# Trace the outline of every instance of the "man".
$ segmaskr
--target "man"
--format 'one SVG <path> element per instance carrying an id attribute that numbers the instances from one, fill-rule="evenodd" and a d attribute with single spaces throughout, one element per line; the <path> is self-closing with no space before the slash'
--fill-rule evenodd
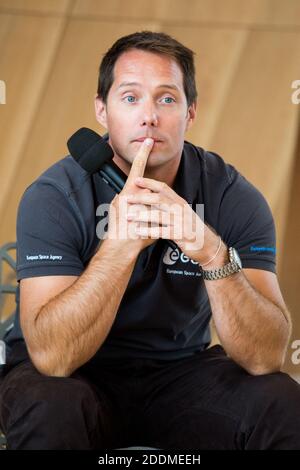
<path id="1" fill-rule="evenodd" d="M 194 74 L 193 53 L 174 39 L 162 33 L 140 32 L 119 39 L 106 54 L 101 62 L 98 92 L 95 102 L 97 121 L 108 130 L 108 141 L 114 152 L 114 161 L 128 177 L 124 188 L 118 196 L 96 174 L 91 177 L 69 156 L 49 169 L 27 189 L 20 204 L 18 219 L 18 279 L 20 283 L 20 320 L 26 346 L 16 328 L 8 340 L 11 349 L 1 388 L 1 424 L 7 436 L 9 449 L 85 449 L 129 446 L 139 444 L 168 449 L 295 449 L 300 447 L 300 393 L 298 384 L 281 372 L 291 329 L 290 317 L 282 297 L 275 272 L 275 236 L 272 215 L 262 195 L 233 168 L 216 155 L 183 141 L 185 133 L 195 120 L 197 95 Z M 107 237 L 100 242 L 96 235 L 98 205 L 111 202 Z M 209 322 L 212 314 L 222 345 L 210 348 Z M 195 209 L 197 204 L 204 204 L 204 222 Z M 179 248 L 172 250 L 168 240 L 175 242 Z"/>

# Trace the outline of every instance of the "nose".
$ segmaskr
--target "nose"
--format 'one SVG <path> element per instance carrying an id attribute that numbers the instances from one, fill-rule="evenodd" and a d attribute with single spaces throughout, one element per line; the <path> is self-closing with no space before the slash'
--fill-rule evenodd
<path id="1" fill-rule="evenodd" d="M 157 127 L 158 123 L 158 117 L 154 106 L 153 105 L 148 103 L 149 104 L 145 104 L 141 120 L 141 126 Z"/>

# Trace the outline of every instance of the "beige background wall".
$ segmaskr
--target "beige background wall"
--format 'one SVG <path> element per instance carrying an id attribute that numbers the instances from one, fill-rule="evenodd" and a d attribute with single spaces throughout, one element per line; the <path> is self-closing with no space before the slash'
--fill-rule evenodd
<path id="1" fill-rule="evenodd" d="M 119 37 L 137 30 L 150 29 L 170 33 L 196 52 L 197 81 L 199 93 L 198 120 L 186 138 L 197 144 L 220 153 L 228 162 L 232 163 L 263 192 L 272 208 L 277 226 L 279 274 L 286 300 L 292 311 L 295 326 L 292 340 L 300 338 L 299 302 L 300 298 L 299 203 L 300 172 L 299 117 L 300 106 L 292 103 L 292 82 L 300 78 L 300 0 L 150 0 L 0 0 L 0 79 L 6 82 L 6 105 L 0 105 L 0 244 L 15 239 L 15 219 L 18 202 L 26 186 L 51 164 L 67 154 L 66 140 L 78 127 L 86 126 L 103 133 L 94 119 L 93 98 L 96 90 L 97 70 L 102 54 Z M 300 373 L 300 365 L 291 365 L 291 347 L 285 367 L 294 374 Z"/>

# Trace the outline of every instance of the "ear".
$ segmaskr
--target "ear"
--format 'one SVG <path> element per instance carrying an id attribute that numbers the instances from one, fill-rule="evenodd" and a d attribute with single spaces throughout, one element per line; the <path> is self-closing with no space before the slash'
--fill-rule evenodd
<path id="1" fill-rule="evenodd" d="M 106 129 L 107 129 L 107 119 L 106 106 L 104 102 L 96 95 L 95 98 L 95 112 L 97 121 Z"/>
<path id="2" fill-rule="evenodd" d="M 188 107 L 187 115 L 186 130 L 187 131 L 192 126 L 196 118 L 196 113 L 197 103 L 195 102 Z"/>

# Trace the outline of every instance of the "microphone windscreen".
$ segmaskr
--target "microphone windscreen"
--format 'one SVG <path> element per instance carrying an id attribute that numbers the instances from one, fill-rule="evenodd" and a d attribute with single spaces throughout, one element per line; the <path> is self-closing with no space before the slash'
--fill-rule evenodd
<path id="1" fill-rule="evenodd" d="M 91 174 L 95 173 L 100 170 L 104 163 L 109 162 L 113 157 L 113 150 L 105 140 L 98 134 L 92 130 L 87 128 L 81 128 L 73 134 L 69 139 L 67 143 L 68 148 L 71 155 L 78 163 L 81 167 Z"/>

